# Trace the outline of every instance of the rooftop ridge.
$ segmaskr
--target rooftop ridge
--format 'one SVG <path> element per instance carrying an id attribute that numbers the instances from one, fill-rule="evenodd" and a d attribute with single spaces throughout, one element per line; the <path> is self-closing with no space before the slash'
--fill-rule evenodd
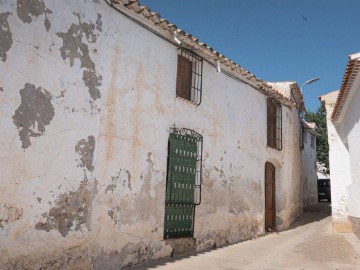
<path id="1" fill-rule="evenodd" d="M 360 53 L 356 53 L 356 54 L 349 55 L 349 59 L 346 68 L 342 82 L 334 108 L 331 117 L 332 120 L 337 121 L 339 118 L 342 110 L 349 95 L 351 89 L 355 81 L 355 79 L 357 75 L 360 71 Z"/>
<path id="2" fill-rule="evenodd" d="M 275 98 L 283 104 L 292 108 L 296 108 L 296 103 L 284 96 L 275 89 L 267 82 L 257 77 L 249 71 L 245 69 L 235 62 L 226 57 L 203 42 L 200 42 L 198 38 L 191 35 L 183 30 L 178 28 L 175 24 L 171 24 L 167 19 L 161 17 L 159 13 L 151 11 L 149 7 L 141 5 L 139 0 L 108 0 L 114 4 L 118 4 L 133 12 L 133 16 L 141 16 L 149 21 L 160 29 L 169 33 L 173 36 L 175 35 L 181 42 L 191 47 L 200 51 L 213 59 L 214 65 L 218 61 L 220 62 L 221 68 L 225 68 L 234 73 L 240 79 L 254 87 L 256 89 L 266 93 L 266 94 Z"/>

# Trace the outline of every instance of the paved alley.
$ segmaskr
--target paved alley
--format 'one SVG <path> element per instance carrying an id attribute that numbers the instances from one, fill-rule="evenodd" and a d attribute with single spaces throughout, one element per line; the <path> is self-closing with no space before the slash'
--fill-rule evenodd
<path id="1" fill-rule="evenodd" d="M 272 233 L 263 237 L 203 253 L 191 256 L 169 260 L 139 268 L 140 269 L 208 269 L 281 269 L 360 269 L 360 240 L 353 234 L 340 234 L 332 233 L 330 213 L 331 209 L 328 203 L 321 203 L 305 210 L 303 215 L 296 221 L 288 231 L 277 233 Z"/>

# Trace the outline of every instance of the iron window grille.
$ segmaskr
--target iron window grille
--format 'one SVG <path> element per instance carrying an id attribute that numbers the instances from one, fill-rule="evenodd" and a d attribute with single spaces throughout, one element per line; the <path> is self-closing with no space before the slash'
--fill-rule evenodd
<path id="1" fill-rule="evenodd" d="M 268 98 L 267 101 L 267 121 L 268 119 L 267 126 L 267 145 L 278 150 L 282 150 L 282 108 L 280 103 L 274 99 L 272 98 Z"/>
<path id="2" fill-rule="evenodd" d="M 201 203 L 202 162 L 202 149 L 203 137 L 199 134 L 192 130 L 183 128 L 179 129 L 174 127 L 171 131 L 168 142 L 167 174 L 166 179 L 165 209 L 164 234 L 164 239 L 187 237 L 193 237 L 194 229 L 195 206 Z"/>
<path id="3" fill-rule="evenodd" d="M 184 99 L 189 101 L 197 106 L 201 104 L 202 98 L 202 80 L 203 62 L 203 58 L 192 52 L 183 48 L 179 49 L 178 60 L 177 73 L 176 92 L 176 96 Z"/>

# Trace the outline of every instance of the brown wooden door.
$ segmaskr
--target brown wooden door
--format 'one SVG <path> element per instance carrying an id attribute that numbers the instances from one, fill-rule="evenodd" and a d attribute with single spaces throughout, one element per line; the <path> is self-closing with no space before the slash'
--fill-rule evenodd
<path id="1" fill-rule="evenodd" d="M 272 163 L 267 162 L 265 165 L 265 229 L 274 229 L 275 227 L 276 212 L 275 205 L 275 168 Z"/>

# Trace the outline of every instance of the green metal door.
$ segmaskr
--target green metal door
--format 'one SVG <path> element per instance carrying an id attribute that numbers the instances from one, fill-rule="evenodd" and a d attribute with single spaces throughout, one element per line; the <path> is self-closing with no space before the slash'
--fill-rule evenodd
<path id="1" fill-rule="evenodd" d="M 169 137 L 168 148 L 168 159 L 165 204 L 164 239 L 186 237 L 193 237 L 195 206 L 200 203 L 200 198 L 201 158 L 201 151 L 202 136 L 190 130 L 184 129 L 175 129 L 175 127 Z"/>

